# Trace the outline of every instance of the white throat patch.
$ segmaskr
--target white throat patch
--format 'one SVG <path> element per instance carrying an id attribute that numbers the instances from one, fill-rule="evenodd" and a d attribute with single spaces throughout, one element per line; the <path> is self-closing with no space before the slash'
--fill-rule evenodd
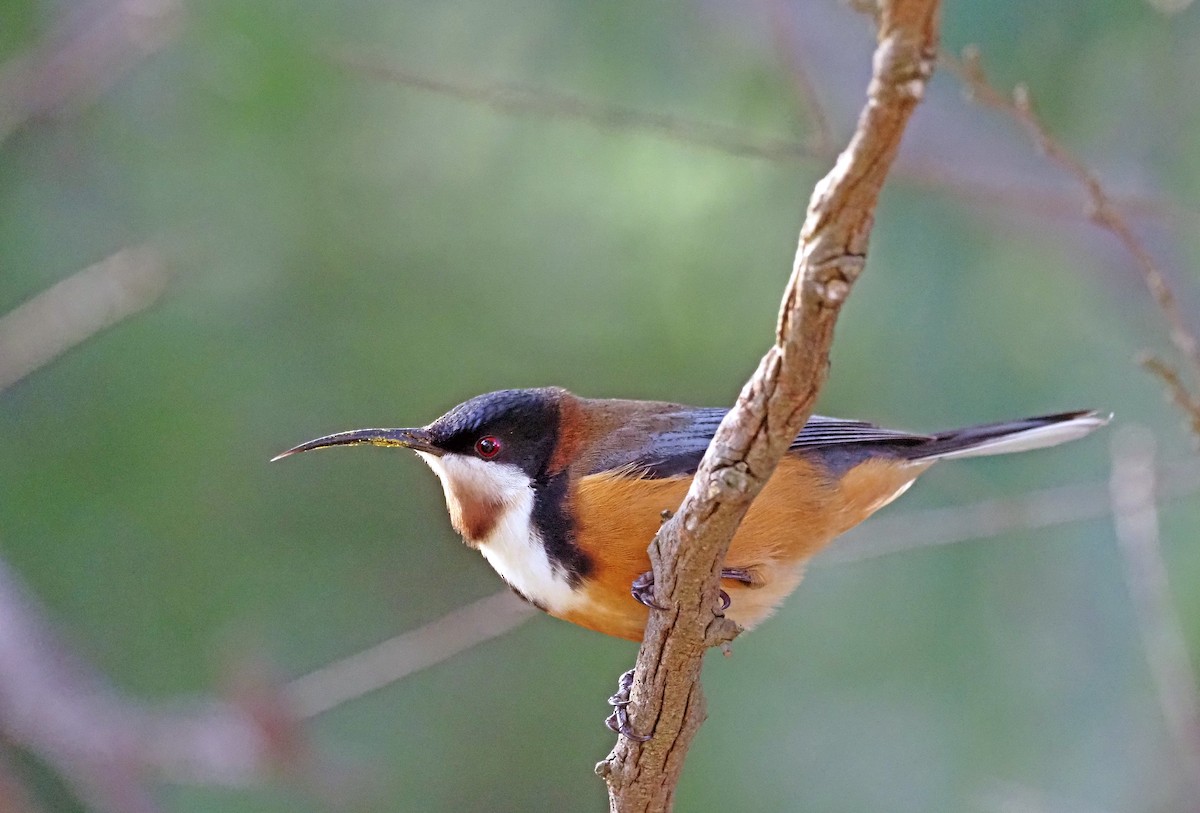
<path id="1" fill-rule="evenodd" d="M 440 478 L 451 517 L 469 545 L 477 548 L 504 580 L 532 601 L 557 614 L 567 611 L 580 602 L 581 598 L 572 588 L 565 574 L 551 562 L 532 522 L 534 493 L 529 476 L 517 467 L 499 463 L 491 463 L 464 455 L 448 454 L 440 457 L 418 451 L 419 455 Z M 471 510 L 462 504 L 467 499 L 495 505 L 495 517 L 487 531 L 478 538 L 468 538 L 459 518 Z"/>

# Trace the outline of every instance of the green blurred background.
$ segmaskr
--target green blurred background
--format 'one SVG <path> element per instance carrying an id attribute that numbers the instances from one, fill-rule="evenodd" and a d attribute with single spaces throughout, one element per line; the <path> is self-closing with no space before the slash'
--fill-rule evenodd
<path id="1" fill-rule="evenodd" d="M 475 86 L 509 83 L 735 127 L 756 137 L 806 141 L 814 130 L 788 63 L 802 61 L 841 145 L 863 96 L 873 38 L 868 20 L 833 2 L 246 3 L 217 0 L 176 9 L 146 1 L 157 46 L 97 91 L 33 115 L 0 143 L 0 313 L 125 246 L 151 241 L 167 254 L 174 276 L 165 298 L 0 392 L 0 549 L 89 657 L 123 690 L 148 700 L 212 691 L 236 661 L 254 654 L 289 678 L 427 622 L 502 585 L 449 528 L 436 481 L 415 459 L 383 450 L 327 453 L 268 466 L 271 455 L 303 439 L 349 427 L 424 423 L 463 398 L 494 388 L 558 384 L 583 394 L 729 404 L 767 346 L 807 197 L 827 160 L 768 161 L 562 116 L 518 115 L 389 82 L 331 58 L 333 52 L 365 53 L 418 73 Z M 1110 518 L 813 570 L 779 615 L 706 668 L 711 715 L 692 752 L 678 798 L 680 810 L 933 811 L 1173 811 L 1200 805 L 1166 729 L 1141 645 Z M 1133 360 L 1140 350 L 1168 351 L 1162 321 L 1117 241 L 1086 224 L 1076 184 L 1040 159 L 1011 120 L 967 104 L 955 79 L 936 76 L 878 212 L 869 268 L 844 312 L 820 411 L 924 431 L 1075 407 L 1099 407 L 1152 429 L 1168 462 L 1192 454 L 1178 415 Z M 604 701 L 636 649 L 541 615 L 519 629 L 316 719 L 309 729 L 321 752 L 365 777 L 342 802 L 361 810 L 605 810 L 603 788 L 591 768 L 611 747 Z M 945 5 L 945 47 L 979 42 L 996 83 L 1028 82 L 1049 126 L 1123 192 L 1194 206 L 1200 181 L 1200 10 L 1167 17 L 1144 2 L 1062 4 L 989 0 Z M 1111 429 L 1069 447 L 1012 458 L 958 463 L 933 472 L 887 515 L 1108 478 Z M 1163 547 L 1194 664 L 1200 652 L 1200 513 L 1187 498 L 1162 507 Z M 1 0 L 0 57 L 6 60 L 112 10 L 105 5 Z M 240 791 L 162 785 L 166 811 L 322 811 L 332 805 L 283 780 Z M 1193 329 L 1199 292 L 1195 211 L 1133 221 L 1174 280 Z"/>

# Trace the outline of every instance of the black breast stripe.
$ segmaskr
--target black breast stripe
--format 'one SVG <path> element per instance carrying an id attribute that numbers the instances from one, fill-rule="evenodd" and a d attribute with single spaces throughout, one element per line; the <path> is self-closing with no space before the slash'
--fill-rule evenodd
<path id="1" fill-rule="evenodd" d="M 534 502 L 531 521 L 543 543 L 547 556 L 553 565 L 563 573 L 572 585 L 577 585 L 590 574 L 594 563 L 575 543 L 574 524 L 568 510 L 569 473 L 565 471 L 555 476 L 542 476 L 534 481 Z"/>

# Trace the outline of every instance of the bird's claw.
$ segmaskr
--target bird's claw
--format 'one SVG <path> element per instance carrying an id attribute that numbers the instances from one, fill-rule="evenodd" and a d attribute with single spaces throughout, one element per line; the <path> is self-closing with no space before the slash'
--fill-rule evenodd
<path id="1" fill-rule="evenodd" d="M 638 602 L 651 609 L 664 611 L 668 608 L 663 607 L 655 602 L 654 585 L 654 576 L 652 571 L 647 571 L 633 581 L 630 588 L 631 594 Z M 722 578 L 740 581 L 744 583 L 751 584 L 750 578 L 746 571 L 738 570 L 722 570 Z M 731 599 L 728 593 L 722 589 L 718 592 L 721 604 L 720 609 L 722 613 L 730 607 Z"/>
<path id="2" fill-rule="evenodd" d="M 621 675 L 619 679 L 617 692 L 608 699 L 608 703 L 613 706 L 613 711 L 605 720 L 605 725 L 612 731 L 629 739 L 639 742 L 645 742 L 651 739 L 651 735 L 643 735 L 632 730 L 628 713 L 628 707 L 632 701 L 630 695 L 634 678 L 634 670 L 630 669 Z"/>
<path id="3" fill-rule="evenodd" d="M 647 571 L 635 579 L 631 584 L 630 590 L 633 598 L 648 608 L 663 611 L 667 609 L 655 603 L 654 584 L 654 576 L 652 571 Z"/>

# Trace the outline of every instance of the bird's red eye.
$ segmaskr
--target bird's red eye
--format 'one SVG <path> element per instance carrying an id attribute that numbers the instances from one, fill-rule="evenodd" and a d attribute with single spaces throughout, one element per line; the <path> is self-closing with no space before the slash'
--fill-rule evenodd
<path id="1" fill-rule="evenodd" d="M 501 451 L 501 444 L 499 440 L 493 436 L 486 436 L 481 438 L 476 442 L 474 447 L 476 452 L 481 458 L 488 459 L 494 458 Z"/>

